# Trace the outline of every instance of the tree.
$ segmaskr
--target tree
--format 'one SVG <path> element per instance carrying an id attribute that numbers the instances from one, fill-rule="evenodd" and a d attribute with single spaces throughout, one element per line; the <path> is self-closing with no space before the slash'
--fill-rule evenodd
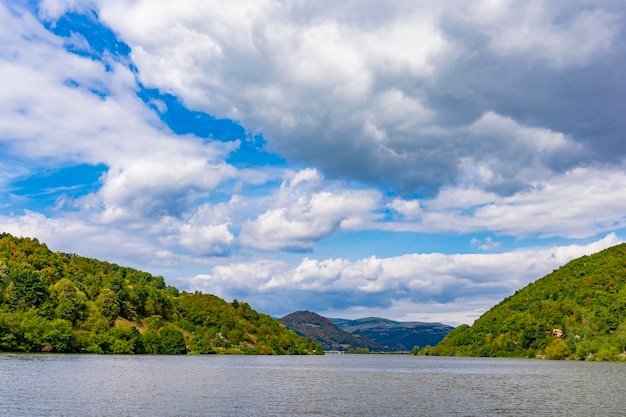
<path id="1" fill-rule="evenodd" d="M 72 325 L 69 321 L 61 319 L 55 319 L 46 324 L 46 330 L 43 335 L 43 345 L 42 350 L 53 352 L 72 352 L 73 336 Z"/>
<path id="2" fill-rule="evenodd" d="M 21 331 L 18 325 L 15 321 L 15 318 L 13 314 L 9 314 L 3 313 L 0 309 L 0 351 L 20 351 L 20 345 Z"/>
<path id="3" fill-rule="evenodd" d="M 0 233 L 0 350 L 29 352 L 154 353 L 182 354 L 187 352 L 189 343 L 194 353 L 226 352 L 231 353 L 323 353 L 321 346 L 305 340 L 290 332 L 269 316 L 257 313 L 246 303 L 234 300 L 231 304 L 216 296 L 199 292 L 191 294 L 166 285 L 164 279 L 138 270 L 72 254 L 53 252 L 35 239 L 16 238 L 6 233 Z M 180 329 L 198 337 L 186 338 Z M 146 330 L 141 334 L 138 327 Z"/>
<path id="4" fill-rule="evenodd" d="M 561 360 L 566 358 L 570 353 L 569 349 L 565 341 L 561 338 L 555 337 L 552 341 L 546 348 L 544 353 L 545 353 L 545 359 Z"/>
<path id="5" fill-rule="evenodd" d="M 143 335 L 143 342 L 145 353 L 150 354 L 159 354 L 160 350 L 161 342 L 158 334 L 152 331 L 146 331 Z"/>
<path id="6" fill-rule="evenodd" d="M 67 320 L 75 324 L 86 317 L 87 307 L 87 297 L 83 292 L 78 290 L 70 280 L 66 278 L 63 278 L 51 287 L 52 292 L 56 297 L 57 301 L 57 305 L 55 309 L 55 313 L 59 318 Z"/>
<path id="7" fill-rule="evenodd" d="M 211 354 L 216 353 L 212 345 L 212 337 L 208 334 L 200 334 L 202 335 L 197 335 L 192 339 L 190 343 L 190 347 L 193 353 L 198 354 Z"/>
<path id="8" fill-rule="evenodd" d="M 6 285 L 6 289 L 5 300 L 11 304 L 13 308 L 24 310 L 34 307 L 39 307 L 49 296 L 48 286 L 46 280 L 41 272 L 27 269 L 20 269 L 11 267 L 3 280 Z"/>
<path id="9" fill-rule="evenodd" d="M 6 277 L 8 273 L 8 268 L 4 261 L 0 260 L 0 283 L 2 283 Z"/>
<path id="10" fill-rule="evenodd" d="M 187 349 L 186 344 L 182 333 L 175 329 L 171 327 L 165 327 L 159 331 L 160 345 L 159 353 L 164 354 L 187 354 Z"/>
<path id="11" fill-rule="evenodd" d="M 104 288 L 99 295 L 96 300 L 96 305 L 100 311 L 102 315 L 106 318 L 110 326 L 113 325 L 120 312 L 120 307 L 118 298 L 115 292 L 108 288 Z"/>

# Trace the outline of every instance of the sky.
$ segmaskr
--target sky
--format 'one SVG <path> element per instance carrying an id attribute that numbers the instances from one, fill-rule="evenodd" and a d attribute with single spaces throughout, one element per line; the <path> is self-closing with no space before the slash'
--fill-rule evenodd
<path id="1" fill-rule="evenodd" d="M 381 1 L 178 0 L 0 0 L 0 231 L 38 239 L 54 250 L 106 260 L 164 276 L 169 285 L 249 302 L 254 309 L 277 317 L 305 309 L 330 317 L 356 318 L 374 316 L 397 320 L 469 324 L 499 301 L 571 260 L 623 242 L 626 235 L 626 5 L 622 0 L 522 1 L 509 0 Z"/>

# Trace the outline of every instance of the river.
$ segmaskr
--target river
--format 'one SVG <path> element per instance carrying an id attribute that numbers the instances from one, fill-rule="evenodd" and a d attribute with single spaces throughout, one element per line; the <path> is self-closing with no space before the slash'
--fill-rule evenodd
<path id="1" fill-rule="evenodd" d="M 626 416 L 626 363 L 608 363 L 511 359 L 426 357 L 402 355 L 248 356 L 118 356 L 94 355 L 10 354 L 0 354 L 0 417 L 64 416 L 150 416 L 395 416 Z"/>

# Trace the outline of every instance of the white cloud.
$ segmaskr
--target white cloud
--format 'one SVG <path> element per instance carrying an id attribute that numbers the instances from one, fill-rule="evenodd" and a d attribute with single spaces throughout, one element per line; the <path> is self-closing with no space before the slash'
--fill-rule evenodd
<path id="1" fill-rule="evenodd" d="M 230 213 L 232 210 L 231 206 L 234 202 L 230 202 L 216 205 L 204 204 L 198 207 L 192 215 L 188 215 L 181 221 L 177 223 L 179 228 L 179 238 L 180 244 L 190 251 L 192 254 L 208 256 L 222 256 L 227 255 L 235 242 L 235 238 L 230 230 L 231 222 Z"/>
<path id="2" fill-rule="evenodd" d="M 358 190 L 343 188 L 323 188 L 325 185 L 317 172 L 313 170 L 304 170 L 295 174 L 291 180 L 283 183 L 270 208 L 255 219 L 243 223 L 240 238 L 242 244 L 257 248 L 273 250 L 304 251 L 311 250 L 314 243 L 340 230 L 359 228 L 373 218 L 372 212 L 379 206 L 380 194 L 372 190 Z"/>
<path id="3" fill-rule="evenodd" d="M 405 191 L 434 194 L 437 189 L 471 179 L 502 195 L 527 186 L 534 179 L 588 163 L 587 157 L 602 162 L 615 157 L 615 150 L 609 155 L 603 147 L 610 139 L 587 140 L 581 118 L 589 118 L 593 107 L 568 108 L 567 86 L 593 78 L 596 61 L 619 58 L 621 8 L 601 2 L 575 2 L 567 7 L 553 2 L 495 1 L 428 3 L 394 2 L 386 4 L 345 2 L 329 5 L 280 3 L 252 0 L 226 6 L 223 2 L 187 0 L 173 4 L 152 1 L 98 0 L 99 15 L 130 47 L 142 83 L 176 95 L 192 108 L 241 121 L 249 131 L 263 134 L 270 148 L 293 161 L 315 166 L 328 178 L 344 177 L 379 184 L 390 184 Z M 590 99 L 575 99 L 592 106 L 596 91 L 577 91 Z M 57 16 L 61 2 L 44 2 Z M 607 61 L 601 69 L 620 67 Z M 581 69 L 575 74 L 565 72 L 572 68 Z M 606 110 L 618 118 L 618 110 Z"/>
<path id="4" fill-rule="evenodd" d="M 108 227 L 95 225 L 77 218 L 68 217 L 64 218 L 48 218 L 42 214 L 26 210 L 24 214 L 17 216 L 0 216 L 0 223 L 3 231 L 17 236 L 30 237 L 35 237 L 46 244 L 53 251 L 59 250 L 68 253 L 77 253 L 83 256 L 95 257 L 113 262 L 119 262 L 125 265 L 146 265 L 150 260 L 154 261 L 155 254 L 163 251 L 156 241 L 148 236 Z"/>
<path id="5" fill-rule="evenodd" d="M 199 208 L 191 215 L 183 219 L 165 216 L 155 219 L 136 219 L 131 223 L 114 223 L 104 224 L 91 221 L 77 212 L 54 218 L 28 210 L 20 215 L 4 216 L 0 215 L 0 224 L 3 232 L 7 232 L 16 236 L 35 237 L 46 243 L 51 250 L 78 254 L 136 267 L 144 270 L 159 271 L 168 268 L 182 269 L 206 264 L 206 257 L 221 257 L 228 254 L 234 243 L 234 237 L 230 230 L 225 206 L 221 205 L 210 206 L 206 204 Z"/>
<path id="6" fill-rule="evenodd" d="M 498 249 L 500 246 L 500 242 L 495 241 L 490 237 L 483 238 L 485 239 L 472 238 L 470 242 L 471 245 L 477 247 L 479 250 L 484 251 L 489 251 Z"/>
<path id="7" fill-rule="evenodd" d="M 421 216 L 394 222 L 378 223 L 370 227 L 397 231 L 473 233 L 487 231 L 521 238 L 536 235 L 544 237 L 587 238 L 622 228 L 626 223 L 626 203 L 622 197 L 626 191 L 626 174 L 621 170 L 586 168 L 578 168 L 560 175 L 543 180 L 532 187 L 504 197 L 473 187 L 444 188 L 435 198 L 416 201 L 411 204 L 422 206 Z"/>
<path id="8" fill-rule="evenodd" d="M 259 303 L 271 314 L 287 314 L 292 303 L 333 316 L 364 314 L 365 310 L 382 316 L 400 319 L 424 317 L 432 313 L 446 321 L 470 323 L 482 312 L 512 293 L 575 258 L 596 252 L 622 242 L 611 233 L 604 238 L 586 245 L 567 245 L 494 254 L 409 254 L 388 258 L 369 257 L 355 261 L 340 259 L 317 260 L 306 258 L 294 268 L 287 264 L 269 261 L 237 264 L 214 267 L 212 274 L 198 276 L 190 281 L 191 288 L 210 289 L 227 298 L 237 296 Z M 271 305 L 270 300 L 283 299 L 285 304 Z"/>
<path id="9" fill-rule="evenodd" d="M 125 241 L 129 245 L 104 250 L 101 244 L 93 245 L 116 259 L 124 256 L 148 259 L 147 253 L 167 254 L 167 260 L 155 257 L 154 264 L 179 262 L 185 252 L 197 255 L 227 255 L 235 242 L 230 216 L 223 214 L 207 222 L 207 210 L 215 214 L 218 209 L 202 202 L 215 195 L 216 189 L 229 180 L 255 185 L 279 178 L 285 172 L 268 169 L 250 169 L 239 171 L 223 161 L 238 146 L 238 142 L 224 143 L 201 140 L 191 135 L 175 136 L 136 94 L 138 88 L 135 76 L 124 64 L 108 58 L 103 62 L 69 53 L 64 48 L 64 41 L 48 32 L 29 13 L 19 10 L 9 17 L 9 12 L 1 5 L 2 21 L 8 22 L 0 30 L 2 40 L 0 70 L 8 84 L 0 92 L 0 139 L 8 153 L 19 156 L 27 166 L 2 161 L 2 166 L 10 167 L 11 174 L 3 176 L 5 183 L 49 166 L 70 165 L 75 163 L 104 164 L 109 168 L 100 178 L 100 187 L 92 193 L 67 203 L 80 212 L 64 213 L 62 204 L 55 211 L 55 218 L 29 213 L 15 219 L 20 234 L 52 238 L 51 243 L 82 253 L 81 247 L 69 239 L 60 242 L 55 230 L 63 230 L 77 240 L 73 230 L 110 237 L 110 242 Z M 227 208 L 242 215 L 243 209 L 231 206 Z"/>
<path id="10" fill-rule="evenodd" d="M 422 215 L 423 211 L 420 202 L 417 200 L 406 200 L 399 198 L 395 198 L 387 205 L 388 207 L 404 216 L 409 219 L 415 219 Z"/>
<path id="11" fill-rule="evenodd" d="M 490 48 L 500 55 L 526 55 L 535 56 L 555 67 L 583 65 L 610 48 L 619 30 L 619 23 L 610 13 L 602 9 L 603 4 L 599 2 L 589 2 L 575 5 L 577 13 L 572 13 L 572 4 L 565 5 L 547 1 L 534 2 L 514 1 L 485 1 L 478 4 L 467 4 L 457 18 L 488 37 Z"/>
<path id="12" fill-rule="evenodd" d="M 609 230 L 615 230 L 625 223 L 626 204 L 621 197 L 626 190 L 626 174 L 618 171 L 578 168 L 535 189 L 520 193 L 477 208 L 470 223 L 476 228 L 482 227 L 508 234 L 519 235 L 538 233 L 544 236 L 587 237 Z"/>
<path id="13" fill-rule="evenodd" d="M 234 242 L 234 237 L 228 228 L 228 224 L 201 226 L 195 226 L 188 224 L 181 225 L 181 244 L 194 253 L 213 255 L 223 255 L 227 254 L 228 248 Z"/>
<path id="14" fill-rule="evenodd" d="M 73 0 L 40 0 L 39 4 L 40 10 L 40 16 L 44 19 L 51 21 L 54 21 L 64 14 L 67 10 L 82 12 L 88 11 L 95 5 L 91 1 Z"/>
<path id="15" fill-rule="evenodd" d="M 73 202 L 83 219 L 77 220 L 79 213 L 56 212 L 58 219 L 44 219 L 31 213 L 21 218 L 35 236 L 48 235 L 49 227 L 67 222 L 87 229 L 99 234 L 121 236 L 130 232 L 124 227 L 154 229 L 156 225 L 180 221 L 192 213 L 198 201 L 210 196 L 220 184 L 238 177 L 238 171 L 223 160 L 239 146 L 238 142 L 224 143 L 201 140 L 191 135 L 175 136 L 136 94 L 138 87 L 133 72 L 124 64 L 108 58 L 103 62 L 66 52 L 62 39 L 53 35 L 28 13 L 18 9 L 11 14 L 4 6 L 0 4 L 0 20 L 7 23 L 0 30 L 1 45 L 0 70 L 7 87 L 0 90 L 0 138 L 8 155 L 16 155 L 25 166 L 3 160 L 0 166 L 14 165 L 10 179 L 34 173 L 39 169 L 82 163 L 107 165 L 108 169 L 100 178 L 100 189 Z M 234 240 L 226 220 L 220 224 L 179 224 L 172 233 L 181 233 L 180 242 L 186 249 L 212 254 L 225 254 Z M 160 250 L 136 236 L 128 241 L 144 241 L 134 248 L 138 255 L 148 248 Z M 252 174 L 246 171 L 241 177 L 252 178 Z M 104 231 L 105 224 L 110 226 L 112 231 Z"/>
<path id="16" fill-rule="evenodd" d="M 468 210 L 474 207 L 492 203 L 498 199 L 497 194 L 486 192 L 478 188 L 472 187 L 451 187 L 442 189 L 434 199 L 423 201 L 425 208 L 432 212 L 445 212 L 451 210 Z"/>
<path id="17" fill-rule="evenodd" d="M 200 274 L 187 280 L 189 285 L 192 290 L 196 289 L 220 296 L 226 299 L 235 298 L 240 294 L 251 294 L 258 293 L 258 288 L 271 280 L 275 275 L 284 271 L 288 268 L 285 262 L 269 260 L 263 260 L 252 262 L 231 262 L 225 265 L 219 265 L 212 268 L 211 274 Z"/>
<path id="18" fill-rule="evenodd" d="M 187 146 L 183 143 L 175 144 L 178 149 L 165 152 L 157 149 L 145 156 L 135 155 L 130 159 L 112 163 L 111 167 L 102 180 L 103 185 L 99 193 L 105 208 L 102 221 L 113 221 L 130 217 L 162 215 L 176 215 L 182 212 L 200 196 L 205 196 L 223 181 L 236 176 L 236 169 L 218 160 L 210 160 L 216 157 L 212 155 L 211 148 L 207 146 Z"/>
<path id="19" fill-rule="evenodd" d="M 407 8 L 406 13 L 379 18 L 373 10 L 345 7 L 345 17 L 333 18 L 326 8 L 309 7 L 304 12 L 300 7 L 264 2 L 240 3 L 230 6 L 208 2 L 185 2 L 174 7 L 165 3 L 112 1 L 100 4 L 100 16 L 117 31 L 130 46 L 142 83 L 179 95 L 187 105 L 221 116 L 240 120 L 249 130 L 264 133 L 270 147 L 289 157 L 322 164 L 331 170 L 363 170 L 356 161 L 365 157 L 373 161 L 379 157 L 369 153 L 381 149 L 389 160 L 371 167 L 372 175 L 379 175 L 381 170 L 393 166 L 403 152 L 405 138 L 396 143 L 396 137 L 405 136 L 421 122 L 430 120 L 434 115 L 419 93 L 394 82 L 393 78 L 405 76 L 420 79 L 433 75 L 438 57 L 448 54 L 449 45 L 437 26 L 435 18 L 423 10 Z M 365 28 L 359 21 L 375 20 L 375 25 Z M 354 130 L 366 126 L 362 135 L 354 136 Z M 345 156 L 355 161 L 346 164 Z"/>
<path id="20" fill-rule="evenodd" d="M 583 147 L 569 136 L 547 128 L 529 126 L 490 110 L 453 129 L 441 129 L 439 135 L 419 143 L 405 135 L 435 117 L 420 93 L 396 84 L 368 96 L 371 109 L 359 102 L 357 115 L 368 115 L 365 124 L 356 131 L 368 130 L 379 154 L 388 154 L 402 175 L 413 168 L 413 156 L 395 145 L 414 147 L 427 177 L 445 173 L 429 170 L 429 163 L 458 164 L 458 184 L 445 187 L 435 197 L 416 200 L 392 197 L 386 206 L 405 218 L 396 224 L 380 223 L 378 213 L 385 204 L 381 193 L 372 189 L 356 189 L 328 182 L 317 168 L 300 170 L 275 193 L 256 198 L 240 197 L 237 218 L 226 218 L 218 224 L 187 225 L 183 247 L 224 254 L 233 243 L 263 249 L 312 250 L 315 243 L 339 231 L 378 228 L 397 230 L 471 232 L 486 231 L 522 236 L 540 233 L 549 236 L 588 237 L 624 225 L 622 195 L 626 182 L 622 169 L 575 168 L 560 174 L 550 171 L 550 166 L 579 157 Z M 9 151 L 39 161 L 103 163 L 109 166 L 99 191 L 77 202 L 96 224 L 133 222 L 137 225 L 159 218 L 189 219 L 197 202 L 209 196 L 225 181 L 238 180 L 251 185 L 288 174 L 286 172 L 238 171 L 223 160 L 238 144 L 207 143 L 190 136 L 174 136 L 135 92 L 137 86 L 134 74 L 118 61 L 103 63 L 66 52 L 62 40 L 45 31 L 28 13 L 19 13 L 10 19 L 5 8 L 0 8 L 7 23 L 0 32 L 5 56 L 20 55 L 20 60 L 1 59 L 0 66 L 8 82 L 0 94 L 0 137 Z M 227 46 L 234 41 L 236 50 L 274 48 L 273 43 L 264 46 L 240 34 L 228 40 L 224 30 L 241 24 L 230 9 L 217 12 L 208 8 L 194 14 L 184 8 L 173 10 L 161 3 L 152 7 L 140 2 L 133 6 L 156 13 L 155 20 L 139 20 L 128 36 L 138 42 L 161 25 L 164 16 L 182 14 L 183 22 L 192 22 L 175 30 L 199 29 L 192 36 L 210 36 Z M 355 40 L 362 27 L 339 18 L 320 21 L 311 16 L 305 18 L 311 29 L 326 28 L 319 36 L 339 36 L 346 49 L 372 38 Z M 268 13 L 281 17 L 283 25 L 296 31 L 300 22 L 283 14 L 289 12 L 267 2 L 250 8 L 248 34 L 271 29 L 265 26 Z M 417 20 L 425 23 L 417 37 L 436 41 L 417 54 L 423 60 L 445 47 L 437 20 L 427 16 Z M 374 23 L 373 32 L 405 33 L 407 16 L 414 16 L 415 10 L 397 17 L 391 9 L 387 18 Z M 491 188 L 505 187 L 511 181 L 532 186 L 503 196 Z M 350 162 L 374 171 L 380 161 L 363 152 L 364 159 Z M 401 62 L 408 47 L 403 42 L 388 51 L 377 50 L 377 54 L 397 54 Z M 227 26 L 204 28 L 197 16 L 211 16 Z M 362 60 L 370 73 L 377 74 L 379 59 L 374 55 Z M 245 85 L 274 86 L 261 76 L 259 83 L 252 82 Z M 430 72 L 426 67 L 411 76 L 428 77 Z M 318 120 L 295 117 L 298 126 Z M 233 220 L 242 226 L 240 235 L 231 230 Z M 108 7 L 126 7 L 124 1 L 101 7 L 109 13 Z M 355 143 L 355 149 L 367 149 L 369 141 Z M 464 154 L 463 142 L 469 138 L 472 144 Z M 303 105 L 317 106 L 325 103 L 302 101 Z M 335 157 L 323 149 L 318 157 Z M 206 246 L 197 241 L 199 236 L 207 236 Z M 140 74 L 153 74 L 148 68 L 140 67 Z M 296 135 L 297 146 L 309 146 Z M 183 71 L 186 67 L 172 66 L 172 71 Z M 292 93 L 279 87 L 279 95 Z M 280 106 L 291 107 L 291 98 Z M 318 82 L 335 83 L 331 77 Z M 237 97 L 234 91 L 227 90 L 229 97 Z M 446 158 L 451 148 L 455 158 Z M 106 92 L 102 97 L 92 90 Z"/>
<path id="21" fill-rule="evenodd" d="M 337 317 L 351 319 L 357 319 L 367 317 L 392 317 L 397 321 L 443 323 L 454 326 L 471 323 L 493 306 L 493 299 L 473 297 L 469 299 L 459 299 L 449 303 L 417 303 L 410 300 L 393 300 L 390 307 L 379 307 L 357 306 L 344 309 L 330 309 L 318 312 L 325 317 Z"/>
<path id="22" fill-rule="evenodd" d="M 11 183 L 42 170 L 75 164 L 102 164 L 108 168 L 92 193 L 45 210 L 0 217 L 3 232 L 39 237 L 53 248 L 140 266 L 174 268 L 178 277 L 198 268 L 212 268 L 192 282 L 199 288 L 227 297 L 249 298 L 267 312 L 288 312 L 291 307 L 359 314 L 367 311 L 395 318 L 439 317 L 463 322 L 513 290 L 574 257 L 620 241 L 614 234 L 591 245 L 472 255 L 410 254 L 381 259 L 374 248 L 360 260 L 350 260 L 349 247 L 327 259 L 300 258 L 292 253 L 269 254 L 268 250 L 313 252 L 319 242 L 341 232 L 370 230 L 463 233 L 497 236 L 474 241 L 475 250 L 497 251 L 498 236 L 588 238 L 626 227 L 623 103 L 623 9 L 614 3 L 574 2 L 567 7 L 553 2 L 492 1 L 427 3 L 403 2 L 278 3 L 264 0 L 251 2 L 112 0 L 103 1 L 43 0 L 40 16 L 52 23 L 68 9 L 82 13 L 97 3 L 99 17 L 131 48 L 133 69 L 125 59 L 105 52 L 101 61 L 67 52 L 67 46 L 90 52 L 87 39 L 76 33 L 65 39 L 53 35 L 19 5 L 0 4 L 0 69 L 4 83 L 0 93 L 0 191 L 11 193 Z M 142 84 L 173 95 L 191 108 L 238 120 L 250 135 L 262 133 L 269 149 L 288 159 L 288 166 L 239 169 L 224 161 L 239 145 L 173 134 L 152 108 L 166 109 L 159 100 L 146 104 L 136 95 Z M 2 201 L 5 214 L 19 197 L 12 194 Z M 278 260 L 259 261 L 261 256 L 275 256 Z"/>

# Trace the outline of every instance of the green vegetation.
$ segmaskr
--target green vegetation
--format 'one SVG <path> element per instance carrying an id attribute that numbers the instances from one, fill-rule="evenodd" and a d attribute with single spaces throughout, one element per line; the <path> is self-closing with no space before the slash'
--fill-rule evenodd
<path id="1" fill-rule="evenodd" d="M 428 346 L 420 350 L 418 354 L 429 355 L 482 356 L 493 357 L 538 357 L 548 359 L 565 359 L 611 361 L 626 360 L 626 244 L 622 244 L 593 255 L 576 259 L 504 300 L 484 314 L 471 326 L 463 325 L 453 330 L 435 347 Z"/>
<path id="2" fill-rule="evenodd" d="M 130 268 L 72 254 L 54 253 L 35 239 L 17 238 L 3 232 L 0 236 L 0 351 L 40 352 L 184 354 L 189 352 L 199 354 L 218 353 L 251 354 L 323 354 L 323 347 L 309 339 L 303 339 L 270 316 L 256 312 L 246 303 L 235 300 L 229 303 L 215 296 L 198 292 L 188 293 L 166 285 L 163 278 Z"/>
<path id="3" fill-rule="evenodd" d="M 351 354 L 369 354 L 371 353 L 369 349 L 368 348 L 358 347 L 356 348 L 352 348 L 348 349 L 346 353 Z"/>

